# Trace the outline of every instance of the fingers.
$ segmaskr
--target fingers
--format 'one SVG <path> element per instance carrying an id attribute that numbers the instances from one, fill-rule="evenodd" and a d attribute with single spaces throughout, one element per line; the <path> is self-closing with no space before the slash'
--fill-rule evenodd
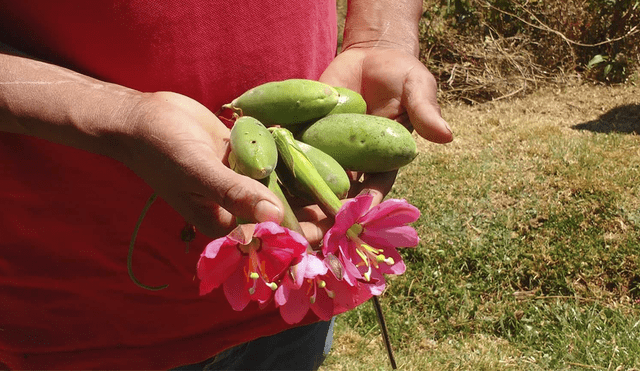
<path id="1" fill-rule="evenodd" d="M 314 250 L 318 250 L 320 248 L 323 238 L 325 234 L 332 226 L 329 219 L 324 220 L 316 223 L 308 222 L 300 222 L 300 225 L 306 238 L 310 245 Z"/>
<path id="2" fill-rule="evenodd" d="M 316 205 L 311 205 L 306 207 L 295 210 L 295 214 L 306 237 L 312 248 L 317 249 L 320 247 L 323 238 L 325 234 L 333 225 L 333 219 L 326 217 L 325 213 Z"/>
<path id="3" fill-rule="evenodd" d="M 372 206 L 378 205 L 391 190 L 395 181 L 397 175 L 397 171 L 389 171 L 391 172 L 377 173 L 370 173 L 362 175 L 363 181 L 353 181 L 349 194 L 350 198 L 360 194 L 368 194 L 373 195 Z"/>
<path id="4" fill-rule="evenodd" d="M 236 173 L 232 170 L 224 166 L 220 166 L 220 169 L 215 174 L 214 184 L 212 185 L 211 190 L 214 200 L 223 208 L 230 213 L 244 220 L 255 222 L 259 222 L 272 221 L 277 223 L 281 222 L 283 215 L 283 207 L 280 201 L 269 189 L 259 182 L 248 177 Z"/>
<path id="5" fill-rule="evenodd" d="M 280 224 L 283 217 L 283 206 L 276 196 L 262 184 L 250 178 L 240 175 L 221 165 L 215 171 L 211 171 L 211 178 L 194 179 L 190 184 L 182 185 L 164 192 L 160 192 L 160 196 L 190 223 L 194 225 L 200 232 L 212 238 L 216 238 L 229 232 L 236 224 L 236 217 L 246 222 L 259 222 L 272 221 Z"/>
<path id="6" fill-rule="evenodd" d="M 178 94 L 167 92 L 159 92 L 152 96 L 155 108 L 152 120 L 145 121 L 146 137 L 152 144 L 152 149 L 141 152 L 151 158 L 136 166 L 140 173 L 173 208 L 205 235 L 212 237 L 219 237 L 221 232 L 233 227 L 237 217 L 247 222 L 258 222 L 271 221 L 280 223 L 283 217 L 283 207 L 280 201 L 266 186 L 255 180 L 236 173 L 224 164 L 229 151 L 228 139 L 230 131 L 206 107 L 191 99 Z M 159 155 L 153 155 L 156 151 Z"/>
<path id="7" fill-rule="evenodd" d="M 436 82 L 433 76 L 423 65 L 412 69 L 407 76 L 404 83 L 402 99 L 402 104 L 406 109 L 411 123 L 413 127 L 420 136 L 430 141 L 438 143 L 446 143 L 453 140 L 453 134 L 447 122 L 442 118 L 440 108 L 437 102 L 436 95 L 437 87 Z"/>

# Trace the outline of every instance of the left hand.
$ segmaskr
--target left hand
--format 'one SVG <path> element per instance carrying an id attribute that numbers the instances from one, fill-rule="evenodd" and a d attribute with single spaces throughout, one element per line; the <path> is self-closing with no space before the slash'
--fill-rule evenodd
<path id="1" fill-rule="evenodd" d="M 340 53 L 325 70 L 319 80 L 330 85 L 346 87 L 361 94 L 366 102 L 368 114 L 386 117 L 400 122 L 410 130 L 415 129 L 420 136 L 430 141 L 438 143 L 448 143 L 454 138 L 446 121 L 442 118 L 440 108 L 437 102 L 437 85 L 434 77 L 416 57 L 405 50 L 388 47 L 362 47 L 354 45 Z M 373 205 L 378 204 L 391 189 L 397 172 L 364 174 L 364 180 L 355 188 L 356 192 L 371 192 L 374 196 Z"/>

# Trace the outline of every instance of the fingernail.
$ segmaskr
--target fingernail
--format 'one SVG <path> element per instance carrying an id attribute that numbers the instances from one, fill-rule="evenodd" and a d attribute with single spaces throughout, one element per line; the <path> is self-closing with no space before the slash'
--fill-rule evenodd
<path id="1" fill-rule="evenodd" d="M 449 125 L 444 119 L 443 121 L 444 125 L 448 130 L 450 134 L 453 134 L 452 130 Z"/>
<path id="2" fill-rule="evenodd" d="M 358 196 L 366 195 L 370 195 L 375 196 L 374 190 L 369 188 L 363 188 L 358 194 Z"/>
<path id="3" fill-rule="evenodd" d="M 380 191 L 372 189 L 366 188 L 365 188 L 357 195 L 368 195 L 372 196 L 372 201 L 371 206 L 374 206 L 380 203 L 384 199 L 384 195 Z"/>
<path id="4" fill-rule="evenodd" d="M 258 222 L 265 222 L 267 221 L 280 222 L 282 218 L 282 211 L 277 206 L 266 200 L 262 200 L 256 205 L 255 212 L 255 216 Z"/>

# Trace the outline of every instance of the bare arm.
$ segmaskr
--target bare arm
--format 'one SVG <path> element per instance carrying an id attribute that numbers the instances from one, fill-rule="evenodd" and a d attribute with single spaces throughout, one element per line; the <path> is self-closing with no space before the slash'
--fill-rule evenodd
<path id="1" fill-rule="evenodd" d="M 345 23 L 343 42 L 343 48 L 358 47 L 393 47 L 403 49 L 417 57 L 419 49 L 419 31 L 418 27 L 422 12 L 422 0 L 350 0 L 348 4 L 348 11 Z"/>
<path id="2" fill-rule="evenodd" d="M 109 142 L 105 137 L 117 136 L 119 132 L 123 132 L 125 119 L 142 97 L 141 93 L 124 87 L 99 81 L 63 68 L 22 56 L 11 54 L 0 54 L 0 131 L 29 135 L 101 154 L 117 157 L 116 148 L 105 144 Z"/>
<path id="3" fill-rule="evenodd" d="M 0 131 L 34 136 L 53 142 L 108 156 L 125 164 L 144 180 L 177 211 L 204 233 L 213 237 L 224 233 L 235 224 L 234 215 L 248 220 L 261 221 L 271 220 L 278 222 L 282 219 L 282 205 L 275 195 L 260 183 L 235 173 L 224 164 L 228 149 L 228 129 L 205 107 L 188 97 L 170 92 L 144 93 L 118 85 L 97 80 L 58 66 L 11 53 L 0 53 Z"/>

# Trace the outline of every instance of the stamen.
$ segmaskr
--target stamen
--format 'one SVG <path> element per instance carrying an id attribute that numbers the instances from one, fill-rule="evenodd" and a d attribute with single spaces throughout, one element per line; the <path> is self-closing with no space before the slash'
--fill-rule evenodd
<path id="1" fill-rule="evenodd" d="M 363 274 L 365 275 L 363 275 L 366 281 L 370 281 L 371 279 L 371 269 L 370 266 L 368 271 Z"/>
<path id="2" fill-rule="evenodd" d="M 362 249 L 358 248 L 356 250 L 357 253 L 365 264 L 367 266 L 369 266 L 369 260 L 367 256 L 364 254 L 366 253 L 360 250 Z"/>
<path id="3" fill-rule="evenodd" d="M 316 302 L 317 294 L 317 288 L 316 284 L 318 284 L 319 287 L 319 282 L 323 282 L 323 281 L 316 278 L 314 278 L 310 283 L 310 288 L 313 292 L 313 294 L 309 296 L 310 300 L 310 303 L 313 304 Z"/>

